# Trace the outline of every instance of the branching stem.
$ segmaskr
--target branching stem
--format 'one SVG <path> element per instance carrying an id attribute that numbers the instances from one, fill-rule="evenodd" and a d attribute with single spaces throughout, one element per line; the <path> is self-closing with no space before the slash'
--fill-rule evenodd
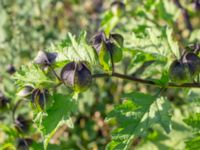
<path id="1" fill-rule="evenodd" d="M 166 85 L 159 84 L 153 81 L 139 78 L 123 74 L 117 73 L 110 74 L 104 73 L 102 74 L 94 74 L 93 77 L 94 78 L 112 77 L 120 78 L 123 79 L 132 81 L 137 83 L 141 83 L 143 84 L 155 86 L 163 88 L 178 88 L 176 87 L 185 88 L 200 88 L 200 83 L 185 83 L 179 84 L 171 82 L 170 82 Z"/>
<path id="2" fill-rule="evenodd" d="M 189 30 L 192 31 L 193 29 L 190 19 L 189 13 L 188 12 L 181 4 L 179 0 L 173 0 L 175 4 L 181 11 L 186 25 Z"/>

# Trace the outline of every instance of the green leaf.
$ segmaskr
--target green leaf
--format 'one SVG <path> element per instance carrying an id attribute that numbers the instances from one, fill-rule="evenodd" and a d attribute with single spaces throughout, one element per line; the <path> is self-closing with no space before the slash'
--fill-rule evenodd
<path id="1" fill-rule="evenodd" d="M 200 149 L 200 134 L 198 134 L 193 138 L 192 138 L 184 143 L 186 143 L 186 150 L 196 150 Z"/>
<path id="2" fill-rule="evenodd" d="M 63 40 L 59 46 L 59 47 L 60 48 L 56 49 L 57 54 L 58 52 L 58 56 L 57 60 L 62 61 L 86 61 L 92 65 L 96 64 L 96 54 L 92 47 L 86 42 L 86 36 L 87 36 L 86 32 L 82 32 L 79 36 L 79 38 L 77 38 L 73 35 L 70 33 L 68 33 L 67 37 Z"/>
<path id="3" fill-rule="evenodd" d="M 183 120 L 185 123 L 193 128 L 200 130 L 200 113 L 196 113 L 194 114 L 193 114 L 189 117 L 188 118 Z"/>
<path id="4" fill-rule="evenodd" d="M 190 36 L 189 41 L 192 42 L 198 42 L 196 41 L 200 42 L 200 35 L 199 37 L 200 33 L 200 29 L 197 29 L 193 30 Z"/>
<path id="5" fill-rule="evenodd" d="M 42 150 L 43 148 L 43 144 L 42 143 L 38 143 L 34 142 L 35 143 L 31 144 L 30 150 Z M 49 143 L 48 148 L 47 150 L 62 150 L 62 146 L 60 145 L 50 144 Z"/>
<path id="6" fill-rule="evenodd" d="M 162 73 L 162 75 L 160 79 L 152 79 L 150 80 L 160 85 L 165 86 L 168 84 L 169 80 L 169 74 L 165 69 Z"/>
<path id="7" fill-rule="evenodd" d="M 114 48 L 112 55 L 113 55 L 113 60 L 114 62 L 118 62 L 121 61 L 122 57 L 123 57 L 122 48 L 115 46 L 115 50 Z"/>
<path id="8" fill-rule="evenodd" d="M 135 149 L 140 150 L 144 150 L 148 149 L 155 150 L 174 150 L 174 146 L 176 146 L 176 149 L 180 149 L 181 150 L 185 149 L 185 142 L 190 136 L 191 138 L 191 131 L 185 124 L 182 120 L 181 118 L 182 114 L 179 114 L 176 112 L 176 114 L 173 114 L 172 120 L 175 120 L 173 121 L 172 122 L 172 129 L 169 135 L 163 132 L 160 128 L 161 127 L 156 126 L 152 131 L 151 129 L 147 137 L 143 139 L 142 138 L 140 142 L 135 148 Z M 180 111 L 178 110 L 180 109 L 175 108 L 174 107 L 174 111 Z"/>
<path id="9" fill-rule="evenodd" d="M 142 36 L 137 36 L 137 33 L 133 33 L 133 35 L 127 40 L 128 44 L 128 48 L 133 51 L 142 51 L 148 54 L 150 54 L 154 56 L 156 59 L 156 56 L 159 60 L 161 56 L 162 57 L 165 58 L 165 62 L 168 59 L 173 59 L 174 55 L 175 56 L 178 58 L 180 58 L 179 49 L 177 42 L 173 41 L 172 36 L 172 29 L 168 28 L 169 27 L 164 27 L 158 30 L 157 28 L 150 27 L 146 29 L 145 30 L 145 34 L 141 37 Z"/>
<path id="10" fill-rule="evenodd" d="M 56 82 L 49 77 L 42 69 L 37 66 L 33 65 L 29 65 L 31 66 L 22 66 L 20 70 L 16 73 L 15 74 L 13 78 L 15 79 L 17 85 L 18 84 L 19 86 L 32 85 L 38 87 L 42 85 L 43 86 L 51 87 L 57 84 L 56 83 Z"/>
<path id="11" fill-rule="evenodd" d="M 120 149 L 128 149 L 130 144 L 131 144 L 134 137 L 143 137 L 147 135 L 149 129 L 153 127 L 156 123 L 163 127 L 166 132 L 169 133 L 171 129 L 171 116 L 169 112 L 170 108 L 170 103 L 168 102 L 166 98 L 162 97 L 158 98 L 154 96 L 152 96 L 148 94 L 133 92 L 134 93 L 126 94 L 125 96 L 126 100 L 120 105 L 116 106 L 114 110 L 110 112 L 110 113 L 107 119 L 116 118 L 117 122 L 119 123 L 119 127 L 117 129 L 113 130 L 112 135 L 113 140 L 109 144 L 106 149 L 118 149 L 120 146 Z"/>
<path id="12" fill-rule="evenodd" d="M 172 32 L 172 28 L 171 30 L 168 26 L 166 29 L 165 27 L 165 32 L 164 32 L 166 35 L 167 40 L 169 48 L 170 49 L 172 53 L 174 53 L 175 56 L 179 59 L 180 58 L 180 54 L 179 50 L 178 43 L 174 41 L 172 37 L 173 37 Z"/>
<path id="13" fill-rule="evenodd" d="M 104 15 L 102 19 L 101 26 L 101 28 L 105 31 L 106 35 L 109 35 L 112 30 L 113 30 L 120 20 L 120 18 L 116 16 L 113 16 L 113 15 L 111 11 L 107 11 Z"/>
<path id="14" fill-rule="evenodd" d="M 43 134 L 44 140 L 44 147 L 47 148 L 48 144 L 48 143 L 50 139 L 56 131 L 61 125 L 66 124 L 69 126 L 71 126 L 70 119 L 70 113 L 76 110 L 76 102 L 74 101 L 73 100 L 72 96 L 68 95 L 65 95 L 54 93 L 54 95 L 49 98 L 53 101 L 55 101 L 54 102 L 50 108 L 46 110 L 46 114 L 42 116 L 42 122 L 39 118 L 40 121 L 37 122 L 37 124 L 41 130 Z"/>
<path id="15" fill-rule="evenodd" d="M 160 17 L 161 18 L 166 21 L 171 25 L 173 22 L 173 15 L 167 12 L 165 8 L 164 2 L 162 0 L 160 1 L 159 2 L 156 7 L 156 8 L 158 12 L 158 14 Z"/>
<path id="16" fill-rule="evenodd" d="M 110 58 L 111 60 L 110 55 L 110 54 L 106 47 L 105 43 L 103 41 L 101 44 L 101 48 L 99 52 L 99 62 L 102 66 L 105 71 L 109 71 L 111 69 L 110 62 Z"/>

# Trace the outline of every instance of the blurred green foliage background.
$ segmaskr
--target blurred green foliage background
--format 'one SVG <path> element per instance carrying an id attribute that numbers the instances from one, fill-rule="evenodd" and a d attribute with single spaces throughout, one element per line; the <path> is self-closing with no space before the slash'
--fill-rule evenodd
<path id="1" fill-rule="evenodd" d="M 135 76 L 150 78 L 148 77 L 161 78 L 160 74 L 167 69 L 162 67 L 165 59 L 159 56 L 159 62 L 154 63 L 156 58 L 144 53 L 136 54 L 134 50 L 143 49 L 146 52 L 154 52 L 153 48 L 166 55 L 170 46 L 166 45 L 165 38 L 168 37 L 165 33 L 171 33 L 167 30 L 173 30 L 172 37 L 178 44 L 181 54 L 188 44 L 200 42 L 200 4 L 193 0 L 180 0 L 181 8 L 174 0 L 127 0 L 123 1 L 126 5 L 126 10 L 125 15 L 115 20 L 110 11 L 110 4 L 114 1 L 98 0 L 0 0 L 0 90 L 3 96 L 0 95 L 0 149 L 5 150 L 10 150 L 15 149 L 19 143 L 19 138 L 30 138 L 37 142 L 31 148 L 37 150 L 42 150 L 41 138 L 39 132 L 32 124 L 28 133 L 18 135 L 14 126 L 12 118 L 12 109 L 14 109 L 18 100 L 16 97 L 17 87 L 14 83 L 12 76 L 15 70 L 19 70 L 21 65 L 30 63 L 36 55 L 39 50 L 44 50 L 54 48 L 54 45 L 66 38 L 68 31 L 78 36 L 81 31 L 87 31 L 88 44 L 91 38 L 98 30 L 104 30 L 107 32 L 116 32 L 123 35 L 127 49 L 124 53 L 124 59 L 116 68 L 118 71 Z M 89 90 L 81 95 L 79 101 L 79 111 L 71 118 L 74 123 L 74 129 L 63 125 L 55 134 L 51 139 L 49 149 L 55 150 L 59 149 L 64 150 L 73 149 L 90 150 L 105 149 L 105 145 L 111 140 L 111 130 L 116 127 L 116 122 L 107 123 L 104 119 L 114 106 L 121 103 L 121 95 L 135 90 L 143 92 L 154 93 L 157 88 L 120 80 L 121 79 L 97 79 Z M 200 91 L 196 89 L 167 89 L 164 94 L 172 102 L 173 112 L 173 131 L 168 135 L 159 130 L 151 130 L 147 138 L 136 138 L 132 145 L 132 149 L 144 150 L 153 149 L 184 149 L 186 140 L 192 136 L 192 129 L 181 120 L 187 117 L 194 112 L 200 112 L 199 107 L 200 103 L 199 94 Z M 17 115 L 23 115 L 26 119 L 31 120 L 33 115 L 30 108 L 25 104 L 21 104 L 17 110 Z M 161 38 L 157 39 L 159 43 L 149 40 L 150 38 L 155 39 L 161 34 Z M 185 8 L 189 16 L 189 25 L 187 15 L 185 18 Z M 63 92 L 66 89 L 59 89 Z M 128 48 L 133 50 L 128 52 Z M 169 59 L 173 60 L 173 56 Z"/>

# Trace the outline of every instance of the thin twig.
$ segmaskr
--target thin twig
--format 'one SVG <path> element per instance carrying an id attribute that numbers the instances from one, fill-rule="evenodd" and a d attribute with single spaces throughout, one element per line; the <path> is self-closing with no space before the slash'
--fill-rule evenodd
<path id="1" fill-rule="evenodd" d="M 111 51 L 109 51 L 111 60 L 112 69 L 112 73 L 114 73 L 115 69 L 114 60 L 113 59 L 113 55 Z"/>
<path id="2" fill-rule="evenodd" d="M 54 91 L 60 86 L 64 83 L 62 82 L 60 82 L 54 86 L 53 89 Z"/>
<path id="3" fill-rule="evenodd" d="M 60 77 L 58 76 L 54 69 L 50 64 L 49 67 L 58 80 L 61 81 Z"/>
<path id="4" fill-rule="evenodd" d="M 12 111 L 12 117 L 14 123 L 15 121 L 15 114 L 17 109 L 22 102 L 30 102 L 27 100 L 22 99 L 22 100 L 17 101 L 17 102 L 14 106 L 14 107 Z"/>
<path id="5" fill-rule="evenodd" d="M 179 0 L 173 0 L 175 4 L 181 11 L 186 25 L 189 30 L 192 31 L 193 29 L 192 25 L 190 21 L 190 17 L 188 12 L 181 4 Z"/>
<path id="6" fill-rule="evenodd" d="M 127 80 L 130 80 L 137 83 L 141 83 L 143 84 L 155 86 L 159 87 L 168 88 L 178 88 L 176 87 L 185 88 L 200 88 L 200 83 L 185 83 L 179 84 L 171 82 L 167 83 L 169 84 L 163 85 L 159 84 L 153 81 L 139 78 L 131 76 L 118 73 L 114 73 L 110 75 L 111 74 L 104 73 L 102 74 L 94 74 L 93 77 L 94 78 L 112 77 L 115 77 Z"/>

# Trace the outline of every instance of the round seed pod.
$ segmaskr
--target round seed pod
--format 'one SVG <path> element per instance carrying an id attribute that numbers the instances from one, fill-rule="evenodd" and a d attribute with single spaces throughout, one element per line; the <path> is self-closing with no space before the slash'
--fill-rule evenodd
<path id="1" fill-rule="evenodd" d="M 17 140 L 17 150 L 29 150 L 29 146 L 33 143 L 33 140 L 29 138 L 21 138 Z"/>
<path id="2" fill-rule="evenodd" d="M 15 121 L 15 128 L 20 132 L 28 132 L 28 131 L 30 127 L 30 122 L 31 124 L 30 120 L 25 119 L 22 115 L 19 115 Z"/>
<path id="3" fill-rule="evenodd" d="M 35 59 L 34 58 L 34 63 L 42 66 L 47 66 L 52 64 L 55 60 L 57 56 L 57 53 L 52 53 L 43 51 L 39 51 Z"/>
<path id="4" fill-rule="evenodd" d="M 16 72 L 16 67 L 15 69 L 14 65 L 11 64 L 7 66 L 6 72 L 12 75 L 13 74 Z"/>
<path id="5" fill-rule="evenodd" d="M 9 102 L 9 100 L 8 99 L 4 97 L 5 98 L 0 98 L 0 110 L 2 107 L 2 109 L 6 108 L 6 107 Z"/>
<path id="6" fill-rule="evenodd" d="M 123 2 L 119 1 L 114 1 L 111 5 L 111 12 L 112 12 L 114 16 L 118 16 L 119 18 L 123 13 L 124 15 L 125 9 L 125 4 Z"/>
<path id="7" fill-rule="evenodd" d="M 195 54 L 191 52 L 190 52 L 188 53 L 187 53 L 183 56 L 182 61 L 185 65 L 186 64 L 189 70 L 191 76 L 194 76 L 198 74 L 199 72 L 200 74 L 200 58 Z"/>
<path id="8" fill-rule="evenodd" d="M 178 60 L 174 60 L 171 64 L 169 70 L 169 76 L 172 81 L 179 82 L 184 82 L 189 80 L 190 78 L 189 70 L 188 70 L 187 66 L 180 61 Z"/>
<path id="9" fill-rule="evenodd" d="M 92 77 L 91 73 L 86 64 L 86 62 L 71 62 L 67 64 L 63 67 L 63 68 L 61 72 L 61 78 L 65 85 L 71 88 L 76 91 L 81 92 L 86 90 L 90 87 L 92 79 Z"/>

